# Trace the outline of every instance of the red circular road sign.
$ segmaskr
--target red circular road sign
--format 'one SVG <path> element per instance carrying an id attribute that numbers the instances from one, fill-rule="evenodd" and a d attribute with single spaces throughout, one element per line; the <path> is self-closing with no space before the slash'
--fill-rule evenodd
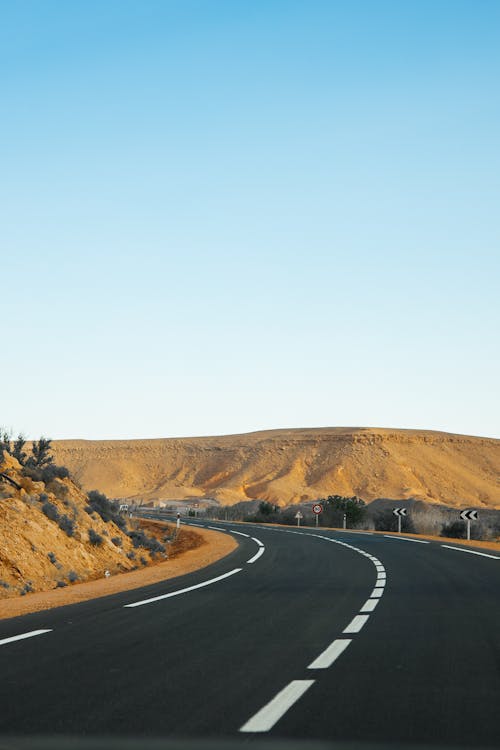
<path id="1" fill-rule="evenodd" d="M 318 514 L 322 513 L 323 512 L 323 508 L 322 505 L 318 504 L 314 504 L 312 508 L 313 513 Z"/>

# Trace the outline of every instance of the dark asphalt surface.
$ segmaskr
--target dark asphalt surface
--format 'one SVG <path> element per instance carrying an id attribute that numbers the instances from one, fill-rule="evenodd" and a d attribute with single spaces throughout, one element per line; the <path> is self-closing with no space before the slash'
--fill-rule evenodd
<path id="1" fill-rule="evenodd" d="M 0 640 L 38 629 L 53 631 L 36 637 L 0 645 L 0 735 L 99 735 L 254 740 L 258 738 L 353 741 L 364 743 L 419 743 L 430 746 L 500 747 L 500 560 L 449 550 L 437 543 L 419 544 L 372 535 L 304 529 L 301 535 L 268 528 L 218 522 L 205 524 L 251 533 L 265 544 L 264 554 L 252 564 L 246 563 L 259 551 L 256 542 L 238 535 L 239 548 L 224 560 L 190 575 L 110 597 L 0 622 Z M 256 735 L 237 731 L 293 680 L 316 680 L 267 733 Z M 376 556 L 384 565 L 388 580 L 382 597 L 359 634 L 341 635 L 372 593 L 377 573 L 371 560 L 353 550 L 315 537 L 319 534 L 340 540 Z M 328 669 L 308 669 L 308 665 L 336 638 L 352 638 L 352 643 Z M 238 567 L 242 571 L 211 585 L 136 608 L 124 608 L 126 604 L 168 593 L 221 575 Z"/>

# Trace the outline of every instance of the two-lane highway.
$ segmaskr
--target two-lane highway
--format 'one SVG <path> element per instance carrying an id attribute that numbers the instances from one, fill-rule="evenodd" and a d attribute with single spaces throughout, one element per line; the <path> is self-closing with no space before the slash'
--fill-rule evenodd
<path id="1" fill-rule="evenodd" d="M 98 600 L 0 622 L 1 705 L 0 734 L 145 735 L 184 737 L 284 737 L 496 746 L 500 743 L 500 723 L 496 715 L 500 701 L 500 556 L 473 555 L 434 543 L 421 543 L 379 535 L 206 522 L 194 523 L 234 533 L 240 547 L 216 564 L 188 576 Z M 41 631 L 29 637 L 11 639 Z"/>

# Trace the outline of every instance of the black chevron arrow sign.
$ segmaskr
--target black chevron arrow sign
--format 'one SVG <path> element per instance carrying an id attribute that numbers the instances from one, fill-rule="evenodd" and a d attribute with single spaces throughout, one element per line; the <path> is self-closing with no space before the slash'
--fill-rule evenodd
<path id="1" fill-rule="evenodd" d="M 405 508 L 394 508 L 393 510 L 393 514 L 399 517 L 408 515 L 407 514 L 407 509 Z"/>
<path id="2" fill-rule="evenodd" d="M 465 510 L 460 512 L 460 518 L 463 520 L 478 520 L 478 511 L 476 510 Z"/>

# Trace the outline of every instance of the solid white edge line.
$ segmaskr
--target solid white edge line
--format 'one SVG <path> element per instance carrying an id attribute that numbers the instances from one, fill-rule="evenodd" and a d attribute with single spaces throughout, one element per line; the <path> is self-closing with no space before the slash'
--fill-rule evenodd
<path id="1" fill-rule="evenodd" d="M 379 602 L 379 598 L 369 598 L 365 603 L 360 610 L 361 613 L 374 611 L 375 608 Z"/>
<path id="2" fill-rule="evenodd" d="M 260 546 L 264 546 L 262 542 L 256 538 L 254 537 L 252 537 L 250 538 Z"/>
<path id="3" fill-rule="evenodd" d="M 353 633 L 358 633 L 367 621 L 369 619 L 369 615 L 356 615 L 351 622 L 342 632 L 346 634 Z"/>
<path id="4" fill-rule="evenodd" d="M 202 588 L 231 576 L 241 571 L 243 568 L 236 568 L 224 574 L 195 585 L 162 595 L 124 605 L 124 608 L 132 608 L 148 604 L 165 599 L 180 595 L 187 592 L 197 589 Z"/>
<path id="5" fill-rule="evenodd" d="M 247 560 L 247 564 L 251 564 L 258 560 L 265 550 L 265 546 L 261 546 L 257 552 L 251 559 Z"/>
<path id="6" fill-rule="evenodd" d="M 454 550 L 485 557 L 493 559 L 500 560 L 500 557 L 498 556 L 484 553 L 473 550 L 466 549 L 461 547 L 456 547 L 448 545 L 442 544 L 441 546 L 448 549 Z"/>
<path id="7" fill-rule="evenodd" d="M 308 669 L 321 669 L 330 667 L 333 662 L 339 657 L 352 641 L 352 639 L 335 639 L 308 667 Z"/>
<path id="8" fill-rule="evenodd" d="M 428 544 L 430 543 L 429 541 L 410 538 L 401 536 L 401 537 L 397 536 L 389 535 L 384 534 L 383 536 L 386 538 L 390 539 L 401 540 L 405 541 L 419 543 Z"/>
<path id="9" fill-rule="evenodd" d="M 6 638 L 0 640 L 0 645 L 2 645 L 21 640 L 29 638 L 40 635 L 45 633 L 52 632 L 52 629 L 39 629 L 41 630 L 36 630 L 15 636 L 10 637 Z"/>
<path id="10" fill-rule="evenodd" d="M 266 732 L 270 730 L 286 712 L 290 709 L 293 704 L 297 702 L 308 689 L 314 684 L 315 680 L 293 680 L 240 728 L 239 732 Z"/>

